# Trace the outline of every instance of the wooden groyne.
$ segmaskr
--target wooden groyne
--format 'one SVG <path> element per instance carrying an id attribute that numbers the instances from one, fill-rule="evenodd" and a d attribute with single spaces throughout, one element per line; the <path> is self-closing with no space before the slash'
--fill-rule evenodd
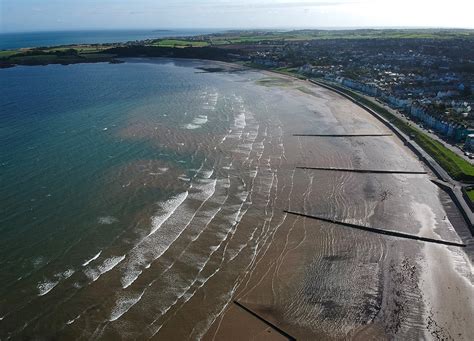
<path id="1" fill-rule="evenodd" d="M 240 303 L 235 300 L 232 302 L 242 309 L 258 319 L 275 330 L 282 335 L 292 341 L 296 341 L 296 338 L 295 338 L 284 331 L 272 323 L 263 318 L 251 310 Z"/>
<path id="2" fill-rule="evenodd" d="M 393 170 L 380 170 L 358 169 L 345 168 L 327 167 L 314 167 L 298 166 L 297 169 L 314 170 L 328 171 L 347 172 L 361 173 L 384 174 L 407 174 L 424 175 L 428 173 L 424 171 L 415 171 Z"/>
<path id="3" fill-rule="evenodd" d="M 429 238 L 395 231 L 376 228 L 360 225 L 345 222 L 318 216 L 309 215 L 293 211 L 285 210 L 286 213 L 307 218 L 318 220 L 356 229 L 370 232 L 380 234 L 387 235 L 400 238 L 409 239 L 426 242 L 459 247 L 466 247 L 466 244 L 442 240 Z"/>
<path id="4" fill-rule="evenodd" d="M 388 120 L 375 111 L 351 96 L 327 84 L 318 81 L 308 80 L 311 83 L 334 92 L 348 99 L 365 110 L 376 118 L 392 131 L 393 131 L 396 136 L 400 138 L 403 143 L 430 168 L 439 180 L 449 183 L 453 181 L 447 172 L 425 151 L 413 141 L 408 136 L 395 126 Z M 445 187 L 452 198 L 452 199 L 463 215 L 472 235 L 474 235 L 474 215 L 460 189 L 455 189 L 449 186 Z"/>
<path id="5" fill-rule="evenodd" d="M 388 134 L 293 134 L 293 136 L 298 137 L 335 137 L 339 138 L 350 137 L 389 137 L 394 135 L 390 133 L 386 133 Z"/>
<path id="6" fill-rule="evenodd" d="M 433 167 L 433 160 L 428 160 L 427 153 L 421 150 L 421 146 L 417 148 L 407 135 L 400 130 L 396 127 L 388 120 L 372 109 L 351 96 L 327 84 L 313 80 L 309 80 L 309 82 L 332 91 L 338 94 L 354 103 L 368 112 L 376 118 L 392 131 L 406 146 L 430 168 L 437 177 L 447 182 L 446 175 L 448 174 L 442 174 L 437 167 Z"/>

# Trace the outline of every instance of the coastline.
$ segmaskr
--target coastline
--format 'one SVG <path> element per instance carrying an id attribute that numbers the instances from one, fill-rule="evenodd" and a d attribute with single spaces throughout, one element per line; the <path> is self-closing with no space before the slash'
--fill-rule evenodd
<path id="1" fill-rule="evenodd" d="M 470 203 L 467 202 L 468 199 L 463 192 L 462 187 L 458 181 L 453 180 L 450 176 L 425 150 L 398 128 L 385 118 L 376 112 L 348 94 L 342 92 L 328 84 L 305 78 L 298 78 L 297 76 L 272 70 L 267 70 L 249 67 L 251 69 L 257 70 L 262 72 L 301 81 L 306 81 L 334 92 L 356 104 L 368 112 L 393 131 L 400 140 L 427 166 L 439 181 L 433 181 L 449 195 L 461 213 L 472 235 L 474 235 L 474 215 L 472 211 Z"/>
<path id="2" fill-rule="evenodd" d="M 426 245 L 419 245 L 426 260 L 414 264 L 402 258 L 401 269 L 393 259 L 384 266 L 385 270 L 381 272 L 381 276 L 386 278 L 383 285 L 379 289 L 383 298 L 379 298 L 380 308 L 372 323 L 365 327 L 356 329 L 350 334 L 353 339 L 364 339 L 368 337 L 382 337 L 394 332 L 393 336 L 402 329 L 403 321 L 410 315 L 412 319 L 419 314 L 424 317 L 418 322 L 425 337 L 434 339 L 452 334 L 454 329 L 465 329 L 457 336 L 461 339 L 469 339 L 468 317 L 463 323 L 457 324 L 455 315 L 473 316 L 472 310 L 466 305 L 453 304 L 456 299 L 448 294 L 439 292 L 444 290 L 452 292 L 452 286 L 472 292 L 472 275 L 467 274 L 467 278 L 471 277 L 471 282 L 464 285 L 466 278 L 455 271 L 453 261 L 451 261 L 451 270 L 450 275 L 439 271 L 438 262 L 434 260 L 438 251 L 434 251 L 438 246 Z M 237 308 L 231 306 L 220 320 L 210 331 L 207 335 L 207 339 L 218 339 L 226 336 L 235 335 L 248 336 L 248 331 L 242 331 L 236 326 L 249 325 L 250 321 Z M 291 335 L 303 338 L 311 336 L 296 331 L 288 321 L 282 320 L 271 313 L 275 308 L 267 307 L 263 310 L 243 298 L 248 295 L 237 294 L 237 299 L 261 314 L 265 318 L 274 323 Z M 254 322 L 253 327 L 248 328 L 253 332 L 262 335 L 276 332 L 268 330 L 268 326 L 263 325 L 257 327 L 258 323 Z M 305 82 L 290 76 L 272 72 L 259 70 L 267 75 L 288 78 L 296 82 Z M 427 225 L 421 223 L 422 228 L 426 233 L 439 223 L 438 217 Z M 440 247 L 445 249 L 444 254 L 452 259 L 456 257 L 448 247 Z M 393 320 L 392 327 L 383 326 L 379 324 L 384 319 Z M 424 297 L 422 302 L 413 299 L 412 292 L 417 292 Z M 443 288 L 437 288 L 431 283 L 436 283 L 443 277 Z M 411 148 L 407 148 L 405 142 L 397 136 L 396 138 L 406 148 L 408 153 L 414 152 Z M 260 290 L 251 296 L 255 301 L 260 295 L 265 295 Z M 433 271 L 438 275 L 428 278 L 424 275 Z M 426 205 L 421 211 L 431 212 Z M 426 220 L 421 217 L 416 220 L 421 222 Z M 265 282 L 264 276 L 257 283 Z M 320 334 L 319 337 L 327 337 L 330 335 Z M 468 242 L 472 243 L 472 238 L 468 238 Z M 439 309 L 442 305 L 444 312 Z M 434 213 L 425 213 L 429 216 Z"/>
<path id="3" fill-rule="evenodd" d="M 448 192 L 464 217 L 472 234 L 474 232 L 474 215 L 461 190 L 459 183 L 452 179 L 446 171 L 424 150 L 404 133 L 390 122 L 379 114 L 358 101 L 349 95 L 343 93 L 327 84 L 311 80 L 309 81 L 312 83 L 324 87 L 331 90 L 352 101 L 370 113 L 382 122 L 394 132 L 411 150 L 414 153 L 428 166 L 438 179 L 442 181 L 439 185 L 444 191 Z"/>
<path id="4" fill-rule="evenodd" d="M 267 96 L 263 106 L 256 96 L 251 107 L 237 107 L 236 127 L 236 131 L 215 147 L 214 172 L 199 175 L 201 185 L 217 186 L 214 199 L 226 202 L 232 187 L 230 207 L 240 207 L 235 216 L 228 211 L 199 237 L 213 241 L 209 244 L 189 246 L 197 255 L 211 247 L 204 266 L 188 269 L 196 260 L 192 253 L 181 259 L 183 253 L 198 235 L 178 234 L 175 242 L 181 246 L 166 251 L 161 259 L 128 287 L 117 290 L 125 301 L 110 299 L 109 305 L 120 303 L 99 329 L 100 337 L 119 337 L 122 331 L 166 339 L 185 337 L 210 339 L 231 338 L 282 338 L 273 325 L 296 339 L 333 338 L 416 338 L 463 334 L 459 339 L 471 337 L 468 322 L 455 322 L 456 315 L 470 316 L 469 296 L 472 292 L 472 271 L 463 254 L 441 245 L 428 246 L 423 243 L 347 229 L 330 222 L 321 222 L 285 214 L 286 209 L 312 214 L 324 214 L 327 218 L 412 233 L 424 237 L 459 241 L 458 235 L 447 220 L 441 192 L 426 175 L 378 174 L 373 175 L 299 170 L 295 166 L 323 166 L 383 169 L 419 169 L 425 167 L 401 140 L 392 136 L 376 136 L 364 138 L 329 138 L 295 137 L 296 133 L 386 133 L 386 126 L 361 108 L 330 91 L 303 81 L 263 72 L 267 76 L 254 81 L 252 77 L 231 74 L 243 68 L 237 64 L 225 78 L 239 81 L 238 86 Z M 156 144 L 175 142 L 172 135 L 189 136 L 191 131 L 157 129 L 132 119 L 118 135 L 122 138 L 155 138 Z M 165 296 L 162 288 L 183 289 L 183 284 L 167 270 L 176 265 L 179 274 L 197 271 L 197 278 L 189 286 L 193 291 L 184 294 Z M 102 315 L 98 310 L 91 317 L 67 320 L 78 329 L 94 326 Z M 144 289 L 157 273 L 159 284 L 143 296 L 126 295 L 136 289 Z M 208 197 L 195 188 L 193 211 Z M 436 259 L 436 254 L 443 254 L 452 271 L 443 271 Z M 167 225 L 168 229 L 176 225 L 172 220 L 190 214 L 181 207 Z M 197 216 L 206 220 L 212 210 L 220 209 L 211 201 L 206 204 L 208 211 Z M 97 283 L 100 287 L 94 294 L 100 295 L 109 288 L 103 276 Z M 196 69 L 195 74 L 226 71 L 215 67 Z M 159 311 L 159 303 L 170 301 L 171 311 Z M 130 180 L 138 188 L 151 176 Z M 236 305 L 234 300 L 258 316 L 259 320 Z M 117 268 L 127 267 L 130 259 L 126 258 Z M 234 169 L 230 170 L 226 157 L 231 156 Z M 161 225 L 160 214 L 155 220 L 154 228 Z M 144 320 L 151 326 L 141 330 Z M 143 302 L 157 302 L 151 308 Z M 114 269 L 109 275 L 120 278 Z M 241 198 L 242 189 L 250 192 Z M 142 163 L 130 167 L 145 168 Z M 229 177 L 218 178 L 229 171 Z M 234 222 L 229 230 L 229 217 Z M 157 189 L 162 183 L 156 178 Z M 423 277 L 433 271 L 432 277 Z"/>

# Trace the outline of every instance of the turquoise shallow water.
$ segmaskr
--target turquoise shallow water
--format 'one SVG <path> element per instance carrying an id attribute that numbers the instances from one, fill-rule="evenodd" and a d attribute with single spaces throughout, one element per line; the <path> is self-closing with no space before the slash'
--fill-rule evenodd
<path id="1" fill-rule="evenodd" d="M 184 83 L 185 72 L 178 68 L 167 65 L 124 64 L 123 66 L 101 65 L 64 67 L 50 66 L 42 68 L 18 68 L 2 72 L 1 129 L 2 150 L 1 155 L 1 183 L 3 202 L 1 210 L 1 261 L 8 271 L 2 271 L 2 289 L 6 290 L 20 277 L 64 254 L 73 244 L 98 227 L 98 219 L 102 216 L 112 216 L 119 220 L 128 215 L 133 209 L 119 205 L 111 198 L 102 198 L 101 190 L 104 183 L 113 180 L 107 170 L 134 160 L 157 158 L 157 150 L 143 141 L 130 141 L 116 136 L 117 131 L 127 125 L 130 113 L 148 100 L 157 111 L 152 114 L 165 121 L 165 113 L 160 111 L 172 102 L 178 86 L 182 91 L 193 91 L 197 84 Z M 116 233 L 117 227 L 111 231 L 102 225 L 99 237 L 106 240 Z M 180 120 L 180 108 L 173 108 L 177 111 L 170 114 L 169 120 Z M 166 79 L 173 73 L 173 83 Z M 151 72 L 156 73 L 155 77 L 147 77 Z M 134 114 L 150 115 L 145 111 Z M 174 155 L 163 157 L 173 160 Z"/>
<path id="2" fill-rule="evenodd" d="M 407 299 L 387 303 L 387 314 L 379 315 L 383 295 L 400 289 L 399 275 L 417 267 L 415 259 L 428 259 L 420 252 L 424 246 L 290 216 L 285 209 L 405 232 L 438 233 L 447 240 L 456 237 L 429 177 L 370 176 L 296 170 L 295 165 L 373 168 L 378 169 L 420 169 L 420 163 L 393 137 L 364 140 L 295 138 L 293 133 L 382 133 L 387 128 L 355 105 L 308 83 L 245 70 L 209 73 L 202 66 L 223 67 L 217 62 L 132 59 L 122 64 L 98 64 L 13 68 L 0 71 L 0 339 L 106 339 L 147 339 L 170 340 L 226 338 L 230 330 L 253 333 L 247 324 L 233 324 L 233 313 L 243 313 L 231 303 L 236 299 L 271 321 L 278 321 L 299 339 L 346 338 L 380 318 L 397 315 L 402 305 L 410 315 L 397 323 L 407 329 L 402 338 L 417 339 L 426 332 L 420 320 L 424 298 L 415 286 L 406 286 Z M 416 271 L 431 273 L 423 264 Z M 459 269 L 470 269 L 463 262 Z"/>
<path id="3" fill-rule="evenodd" d="M 233 106 L 240 103 L 228 78 L 239 76 L 207 73 L 195 68 L 206 63 L 188 61 L 184 62 L 132 60 L 123 64 L 103 64 L 33 67 L 18 67 L 0 71 L 0 185 L 2 189 L 0 216 L 0 317 L 6 318 L 27 308 L 31 313 L 39 309 L 37 299 L 55 293 L 62 299 L 73 289 L 61 287 L 65 281 L 75 279 L 69 286 L 79 288 L 109 271 L 124 259 L 125 255 L 150 229 L 150 221 L 160 207 L 164 213 L 155 219 L 166 220 L 166 215 L 176 209 L 184 193 L 190 194 L 191 202 L 201 200 L 198 194 L 194 200 L 191 193 L 202 185 L 203 194 L 216 189 L 212 174 L 216 160 L 213 146 L 229 133 L 231 126 L 240 125 Z M 131 279 L 122 279 L 123 286 L 130 285 L 137 277 L 131 265 Z M 197 177 L 203 179 L 201 184 L 190 185 L 191 180 Z M 95 268 L 86 268 L 95 262 L 99 263 Z M 246 77 L 259 77 L 255 74 Z"/>

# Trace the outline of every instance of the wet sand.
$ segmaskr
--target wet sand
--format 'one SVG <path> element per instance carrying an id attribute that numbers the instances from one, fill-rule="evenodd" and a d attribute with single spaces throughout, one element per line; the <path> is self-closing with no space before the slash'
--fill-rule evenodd
<path id="1" fill-rule="evenodd" d="M 299 340 L 340 339 L 442 339 L 473 340 L 474 332 L 470 323 L 474 318 L 473 241 L 448 196 L 430 181 L 430 172 L 396 136 L 310 137 L 293 134 L 388 134 L 388 128 L 355 104 L 326 89 L 287 76 L 245 70 L 224 63 L 185 61 L 173 61 L 185 67 L 162 75 L 187 83 L 191 77 L 199 86 L 197 90 L 170 91 L 170 98 L 157 104 L 151 99 L 131 109 L 116 128 L 108 131 L 117 140 L 141 142 L 156 154 L 116 164 L 100 175 L 105 184 L 97 188 L 97 196 L 114 207 L 132 209 L 122 230 L 85 258 L 79 249 L 74 273 L 60 272 L 61 278 L 51 287 L 35 288 L 30 300 L 20 306 L 15 298 L 5 298 L 0 337 L 62 339 L 253 340 L 281 340 L 286 338 L 276 328 Z M 436 239 L 469 244 L 466 248 L 432 244 L 353 229 L 335 224 L 288 214 L 285 210 Z M 424 171 L 428 174 L 371 174 L 300 169 L 296 167 L 329 167 L 362 169 Z M 114 229 L 115 217 L 105 214 L 99 219 L 102 229 Z M 173 111 L 177 101 L 182 102 L 182 111 L 190 115 L 189 120 Z M 227 69 L 211 74 L 199 65 L 215 70 L 215 65 Z M 101 235 L 99 230 L 87 237 L 86 242 L 95 240 Z M 155 61 L 143 60 L 149 68 L 153 70 Z M 169 121 L 162 118 L 162 113 L 170 113 Z"/>
<path id="2" fill-rule="evenodd" d="M 280 210 L 287 209 L 363 225 L 382 227 L 396 231 L 458 242 L 462 241 L 452 226 L 440 201 L 441 191 L 430 182 L 430 175 L 387 175 L 332 173 L 307 170 L 295 170 L 295 166 L 336 167 L 375 169 L 429 170 L 395 137 L 359 137 L 345 138 L 293 137 L 291 133 L 306 134 L 383 134 L 388 129 L 365 111 L 334 93 L 291 78 L 268 74 L 273 79 L 285 79 L 282 100 L 287 96 L 297 97 L 308 109 L 307 114 L 278 117 L 284 130 L 283 143 L 285 157 L 274 164 L 279 185 L 273 198 L 275 210 L 269 228 L 271 236 L 235 290 L 233 298 L 297 339 L 303 340 L 326 339 L 445 339 L 468 340 L 474 338 L 474 329 L 469 321 L 474 320 L 474 275 L 467 251 L 455 247 L 436 245 L 353 230 L 333 224 L 282 214 Z M 269 339 L 281 339 L 277 332 L 229 301 L 222 313 L 214 320 L 204 339 L 221 340 L 261 339 L 263 334 Z M 250 226 L 259 220 L 255 218 L 244 222 Z"/>

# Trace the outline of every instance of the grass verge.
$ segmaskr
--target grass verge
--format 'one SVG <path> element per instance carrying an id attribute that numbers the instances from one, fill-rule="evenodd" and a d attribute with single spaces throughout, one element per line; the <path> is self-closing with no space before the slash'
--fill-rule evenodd
<path id="1" fill-rule="evenodd" d="M 466 190 L 466 192 L 471 202 L 474 203 L 474 188 L 473 188 Z"/>

